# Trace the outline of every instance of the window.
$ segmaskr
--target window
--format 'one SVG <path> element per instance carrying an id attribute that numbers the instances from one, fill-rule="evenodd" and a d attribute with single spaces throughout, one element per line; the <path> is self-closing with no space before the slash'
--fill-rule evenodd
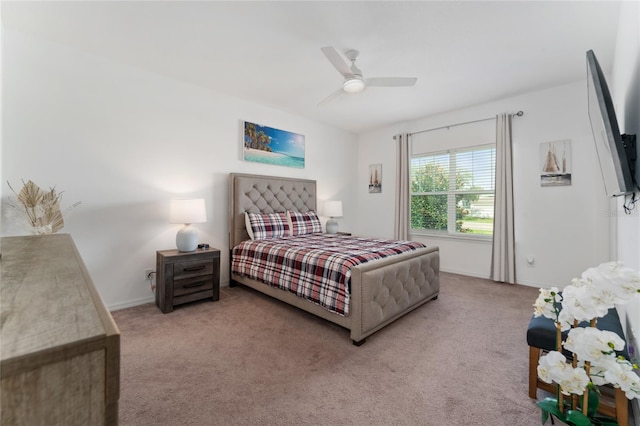
<path id="1" fill-rule="evenodd" d="M 444 152 L 412 155 L 410 168 L 411 178 L 411 231 L 423 231 L 453 235 L 468 235 L 491 236 L 493 232 L 493 223 L 495 180 L 495 143 L 476 147 L 455 149 Z"/>

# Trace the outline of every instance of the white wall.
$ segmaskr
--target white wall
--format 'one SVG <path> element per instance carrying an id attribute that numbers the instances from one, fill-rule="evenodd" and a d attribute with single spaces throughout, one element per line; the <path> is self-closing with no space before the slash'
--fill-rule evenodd
<path id="1" fill-rule="evenodd" d="M 640 4 L 636 2 L 623 2 L 621 7 L 617 41 L 614 59 L 613 78 L 610 87 L 621 132 L 629 134 L 636 134 L 637 142 L 640 146 L 640 30 L 639 26 L 640 18 Z M 620 199 L 616 205 L 617 233 L 617 258 L 628 266 L 640 271 L 640 206 L 633 211 L 631 215 L 624 215 Z M 637 345 L 640 334 L 640 300 L 618 308 L 623 321 L 623 325 L 627 325 L 627 334 L 631 334 Z M 639 183 L 640 165 L 636 163 L 636 178 Z M 636 402 L 636 409 L 640 415 L 640 404 Z M 636 346 L 636 358 L 638 349 Z"/>
<path id="2" fill-rule="evenodd" d="M 416 131 L 495 116 L 497 113 L 524 110 L 524 116 L 513 119 L 513 144 L 517 282 L 535 286 L 565 285 L 589 267 L 608 260 L 609 245 L 608 232 L 610 219 L 609 208 L 599 170 L 587 112 L 586 80 L 425 118 L 359 135 L 359 176 L 358 200 L 361 211 L 371 212 L 369 216 L 359 221 L 356 231 L 360 233 L 387 236 L 393 235 L 395 156 L 392 136 L 401 130 Z M 440 245 L 442 270 L 482 277 L 489 277 L 490 243 L 455 239 L 413 237 L 432 245 Z M 572 186 L 540 188 L 540 143 L 565 139 L 572 140 Z M 383 194 L 367 194 L 366 189 L 366 172 L 370 163 L 383 163 Z M 526 257 L 535 257 L 534 267 L 527 267 Z M 582 54 L 578 60 L 584 60 Z"/>
<path id="3" fill-rule="evenodd" d="M 155 250 L 175 248 L 175 235 L 180 225 L 168 224 L 168 201 L 175 196 L 205 197 L 209 222 L 197 225 L 202 240 L 222 250 L 222 283 L 228 283 L 227 200 L 228 172 L 241 172 L 317 179 L 319 200 L 342 199 L 344 204 L 344 218 L 339 220 L 341 228 L 347 229 L 357 221 L 354 188 L 357 141 L 355 135 L 286 113 L 219 94 L 156 74 L 117 64 L 89 54 L 4 28 L 3 35 L 3 98 L 2 185 L 8 180 L 17 191 L 22 186 L 21 179 L 30 179 L 45 189 L 52 185 L 64 193 L 62 208 L 82 200 L 81 205 L 68 214 L 63 232 L 71 234 L 105 303 L 113 309 L 150 300 L 153 296 L 144 278 L 144 269 L 155 268 Z M 301 169 L 242 162 L 242 123 L 243 119 L 306 135 L 306 167 Z M 2 190 L 2 236 L 29 233 L 14 210 L 7 208 L 8 187 Z"/>
<path id="4" fill-rule="evenodd" d="M 640 4 L 633 2 L 624 2 L 621 8 L 620 23 L 614 60 L 613 77 L 610 87 L 615 106 L 620 131 L 624 133 L 640 135 L 640 31 L 638 27 L 638 20 L 640 13 Z M 622 209 L 618 208 L 618 234 L 617 241 L 618 257 L 629 266 L 640 270 L 640 208 L 631 215 L 624 215 Z M 639 183 L 640 167 L 637 166 L 636 179 Z M 621 207 L 621 202 L 617 202 L 617 206 Z"/>

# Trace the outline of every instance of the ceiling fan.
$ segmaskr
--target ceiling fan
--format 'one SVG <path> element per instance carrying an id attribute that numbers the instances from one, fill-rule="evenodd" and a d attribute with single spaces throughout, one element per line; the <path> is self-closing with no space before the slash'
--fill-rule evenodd
<path id="1" fill-rule="evenodd" d="M 320 105 L 324 104 L 343 94 L 354 94 L 362 92 L 367 87 L 400 87 L 413 86 L 417 82 L 417 78 L 403 77 L 388 77 L 364 78 L 361 70 L 356 66 L 355 62 L 359 54 L 359 51 L 351 49 L 342 52 L 333 47 L 329 46 L 320 48 L 327 58 L 344 78 L 343 86 L 320 102 Z"/>

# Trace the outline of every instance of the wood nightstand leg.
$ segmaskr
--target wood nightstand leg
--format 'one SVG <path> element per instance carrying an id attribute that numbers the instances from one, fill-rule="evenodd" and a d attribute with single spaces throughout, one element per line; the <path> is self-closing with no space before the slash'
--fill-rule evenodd
<path id="1" fill-rule="evenodd" d="M 537 374 L 537 368 L 540 356 L 541 349 L 531 346 L 529 348 L 530 355 L 529 353 L 529 397 L 534 399 L 537 398 L 537 383 L 538 379 Z"/>
<path id="2" fill-rule="evenodd" d="M 624 393 L 621 389 L 615 389 L 615 398 L 616 416 L 619 426 L 628 426 L 628 409 L 629 411 L 628 400 Z"/>

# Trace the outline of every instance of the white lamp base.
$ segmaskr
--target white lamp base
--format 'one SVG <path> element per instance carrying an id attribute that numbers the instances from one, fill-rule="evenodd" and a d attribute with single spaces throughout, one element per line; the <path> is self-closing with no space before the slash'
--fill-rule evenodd
<path id="1" fill-rule="evenodd" d="M 336 220 L 332 218 L 326 222 L 326 232 L 330 234 L 336 234 L 338 231 L 338 224 Z"/>
<path id="2" fill-rule="evenodd" d="M 196 229 L 190 224 L 185 224 L 178 232 L 176 236 L 176 243 L 177 249 L 181 252 L 188 252 L 195 251 L 197 247 L 198 243 L 198 233 Z"/>

